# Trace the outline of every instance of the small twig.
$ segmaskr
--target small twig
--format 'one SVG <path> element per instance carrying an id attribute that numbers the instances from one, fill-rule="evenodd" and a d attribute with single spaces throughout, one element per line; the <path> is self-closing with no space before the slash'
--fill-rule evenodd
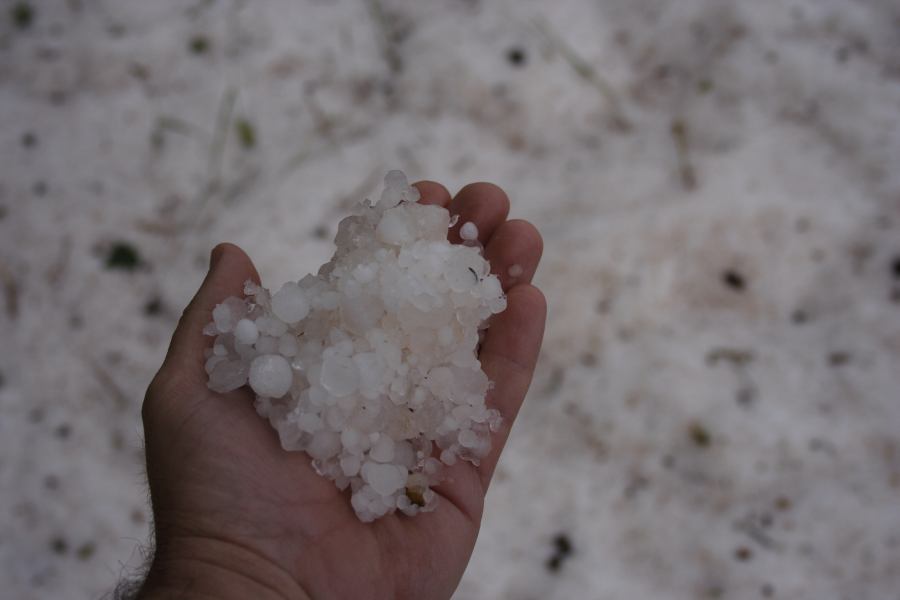
<path id="1" fill-rule="evenodd" d="M 155 149 L 161 149 L 164 143 L 164 137 L 167 132 L 175 133 L 192 138 L 198 136 L 201 132 L 192 124 L 178 118 L 166 115 L 158 116 L 151 135 L 151 143 Z"/>
<path id="2" fill-rule="evenodd" d="M 614 86 L 604 77 L 599 73 L 595 69 L 558 35 L 546 19 L 539 17 L 534 20 L 535 27 L 562 56 L 577 75 L 597 89 L 601 94 L 608 105 L 612 118 L 612 124 L 625 132 L 631 128 L 631 124 L 625 114 Z"/>
<path id="3" fill-rule="evenodd" d="M 205 210 L 210 200 L 219 190 L 221 186 L 223 159 L 238 92 L 235 88 L 230 87 L 225 90 L 219 103 L 208 157 L 206 181 L 196 202 L 196 209 L 194 217 L 187 225 L 192 226 L 196 224 Z"/>
<path id="4" fill-rule="evenodd" d="M 211 141 L 208 168 L 208 181 L 217 184 L 221 179 L 221 174 L 224 151 L 226 145 L 238 92 L 235 88 L 228 88 L 224 92 L 216 114 L 216 119 L 212 142 Z"/>
<path id="5" fill-rule="evenodd" d="M 695 191 L 698 185 L 696 171 L 690 159 L 688 125 L 681 119 L 676 119 L 671 123 L 670 132 L 675 145 L 680 177 L 683 186 L 686 191 Z"/>
<path id="6" fill-rule="evenodd" d="M 709 365 L 714 366 L 720 362 L 729 362 L 737 367 L 741 367 L 753 361 L 755 357 L 754 352 L 750 349 L 726 347 L 715 347 L 707 355 L 706 360 Z"/>

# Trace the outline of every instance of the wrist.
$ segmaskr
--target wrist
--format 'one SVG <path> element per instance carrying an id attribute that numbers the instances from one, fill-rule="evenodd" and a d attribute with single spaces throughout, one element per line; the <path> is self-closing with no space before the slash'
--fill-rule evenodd
<path id="1" fill-rule="evenodd" d="M 224 600 L 252 598 L 262 600 L 312 600 L 303 588 L 283 569 L 264 557 L 249 549 L 227 541 L 211 538 L 183 537 L 175 540 L 168 540 L 164 546 L 158 548 L 145 581 L 138 596 L 138 600 L 159 600 L 171 598 L 190 600 L 220 599 Z"/>

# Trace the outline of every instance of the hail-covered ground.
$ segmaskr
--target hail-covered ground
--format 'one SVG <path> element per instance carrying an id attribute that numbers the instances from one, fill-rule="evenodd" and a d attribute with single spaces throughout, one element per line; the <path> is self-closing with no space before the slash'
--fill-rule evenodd
<path id="1" fill-rule="evenodd" d="M 248 384 L 254 393 L 256 411 L 276 428 L 283 450 L 307 452 L 317 473 L 333 481 L 340 490 L 351 489 L 351 505 L 360 521 L 368 522 L 398 510 L 409 516 L 436 509 L 439 498 L 430 487 L 441 482 L 443 465 L 454 465 L 459 458 L 476 464 L 491 450 L 491 435 L 501 423 L 499 411 L 484 404 L 490 383 L 476 354 L 481 333 L 489 324 L 487 319 L 507 308 L 499 278 L 492 273 L 477 241 L 477 225 L 471 222 L 460 223 L 461 245 L 448 242 L 449 229 L 456 220 L 445 207 L 417 203 L 420 194 L 401 171 L 390 171 L 378 202 L 364 201 L 338 225 L 335 255 L 314 274 L 285 283 L 274 293 L 248 280 L 244 297 L 227 297 L 212 310 L 212 319 L 203 332 L 215 338 L 205 365 L 210 389 L 225 394 Z"/>
<path id="2" fill-rule="evenodd" d="M 292 281 L 329 260 L 337 223 L 361 197 L 376 197 L 381 178 L 390 169 L 441 181 L 453 191 L 473 180 L 492 180 L 508 190 L 514 217 L 530 219 L 545 236 L 545 256 L 534 281 L 549 297 L 549 325 L 536 377 L 490 488 L 480 538 L 456 599 L 683 598 L 895 599 L 900 585 L 900 316 L 900 8 L 893 0 L 678 0 L 447 1 L 339 0 L 10 2 L 0 12 L 0 336 L 0 575 L 4 597 L 94 598 L 140 562 L 149 527 L 142 463 L 139 405 L 181 310 L 201 282 L 211 246 L 226 239 L 246 248 L 267 282 Z"/>

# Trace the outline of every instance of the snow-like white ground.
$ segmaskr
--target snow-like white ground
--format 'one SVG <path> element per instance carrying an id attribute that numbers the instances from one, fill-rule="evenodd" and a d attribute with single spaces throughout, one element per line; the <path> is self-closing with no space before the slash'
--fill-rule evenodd
<path id="1" fill-rule="evenodd" d="M 211 245 L 225 239 L 246 247 L 270 286 L 304 274 L 329 258 L 336 221 L 392 167 L 457 188 L 471 180 L 492 180 L 508 189 L 515 216 L 532 220 L 544 234 L 547 253 L 536 280 L 550 299 L 547 337 L 536 379 L 489 495 L 483 530 L 457 600 L 755 598 L 896 600 L 900 582 L 900 7 L 895 0 L 562 0 L 558 1 L 238 0 L 31 0 L 31 19 L 10 0 L 0 15 L 0 523 L 0 596 L 12 598 L 91 598 L 111 588 L 123 570 L 137 565 L 148 530 L 138 414 L 143 392 L 159 363 L 178 314 L 201 280 Z M 111 254 L 125 267 L 137 250 L 136 269 L 108 268 Z"/>

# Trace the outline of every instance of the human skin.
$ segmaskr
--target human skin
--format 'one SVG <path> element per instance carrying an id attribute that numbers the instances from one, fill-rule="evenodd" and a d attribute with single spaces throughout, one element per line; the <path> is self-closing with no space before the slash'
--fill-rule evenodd
<path id="1" fill-rule="evenodd" d="M 212 251 L 209 273 L 180 320 L 163 365 L 149 387 L 143 405 L 147 468 L 154 517 L 155 553 L 147 576 L 136 597 L 145 600 L 168 598 L 275 599 L 442 599 L 451 597 L 470 558 L 480 526 L 485 494 L 509 432 L 530 384 L 543 334 L 547 306 L 541 292 L 530 283 L 543 251 L 538 230 L 523 220 L 506 220 L 510 205 L 505 193 L 493 184 L 477 183 L 464 187 L 453 199 L 440 183 L 417 182 L 424 203 L 442 205 L 461 216 L 448 237 L 457 244 L 462 223 L 476 223 L 486 256 L 507 293 L 508 309 L 493 317 L 478 354 L 485 372 L 494 383 L 486 402 L 503 414 L 502 428 L 492 435 L 493 449 L 478 467 L 463 461 L 445 469 L 446 477 L 435 489 L 440 497 L 437 510 L 410 518 L 396 511 L 371 523 L 360 522 L 350 506 L 349 494 L 315 473 L 305 453 L 283 451 L 273 428 L 254 411 L 252 393 L 246 387 L 224 395 L 208 390 L 203 355 L 211 340 L 201 334 L 214 306 L 228 296 L 241 296 L 244 280 L 260 278 L 248 256 L 235 245 L 221 244 Z M 519 265 L 523 272 L 514 279 L 508 275 L 511 265 Z"/>

